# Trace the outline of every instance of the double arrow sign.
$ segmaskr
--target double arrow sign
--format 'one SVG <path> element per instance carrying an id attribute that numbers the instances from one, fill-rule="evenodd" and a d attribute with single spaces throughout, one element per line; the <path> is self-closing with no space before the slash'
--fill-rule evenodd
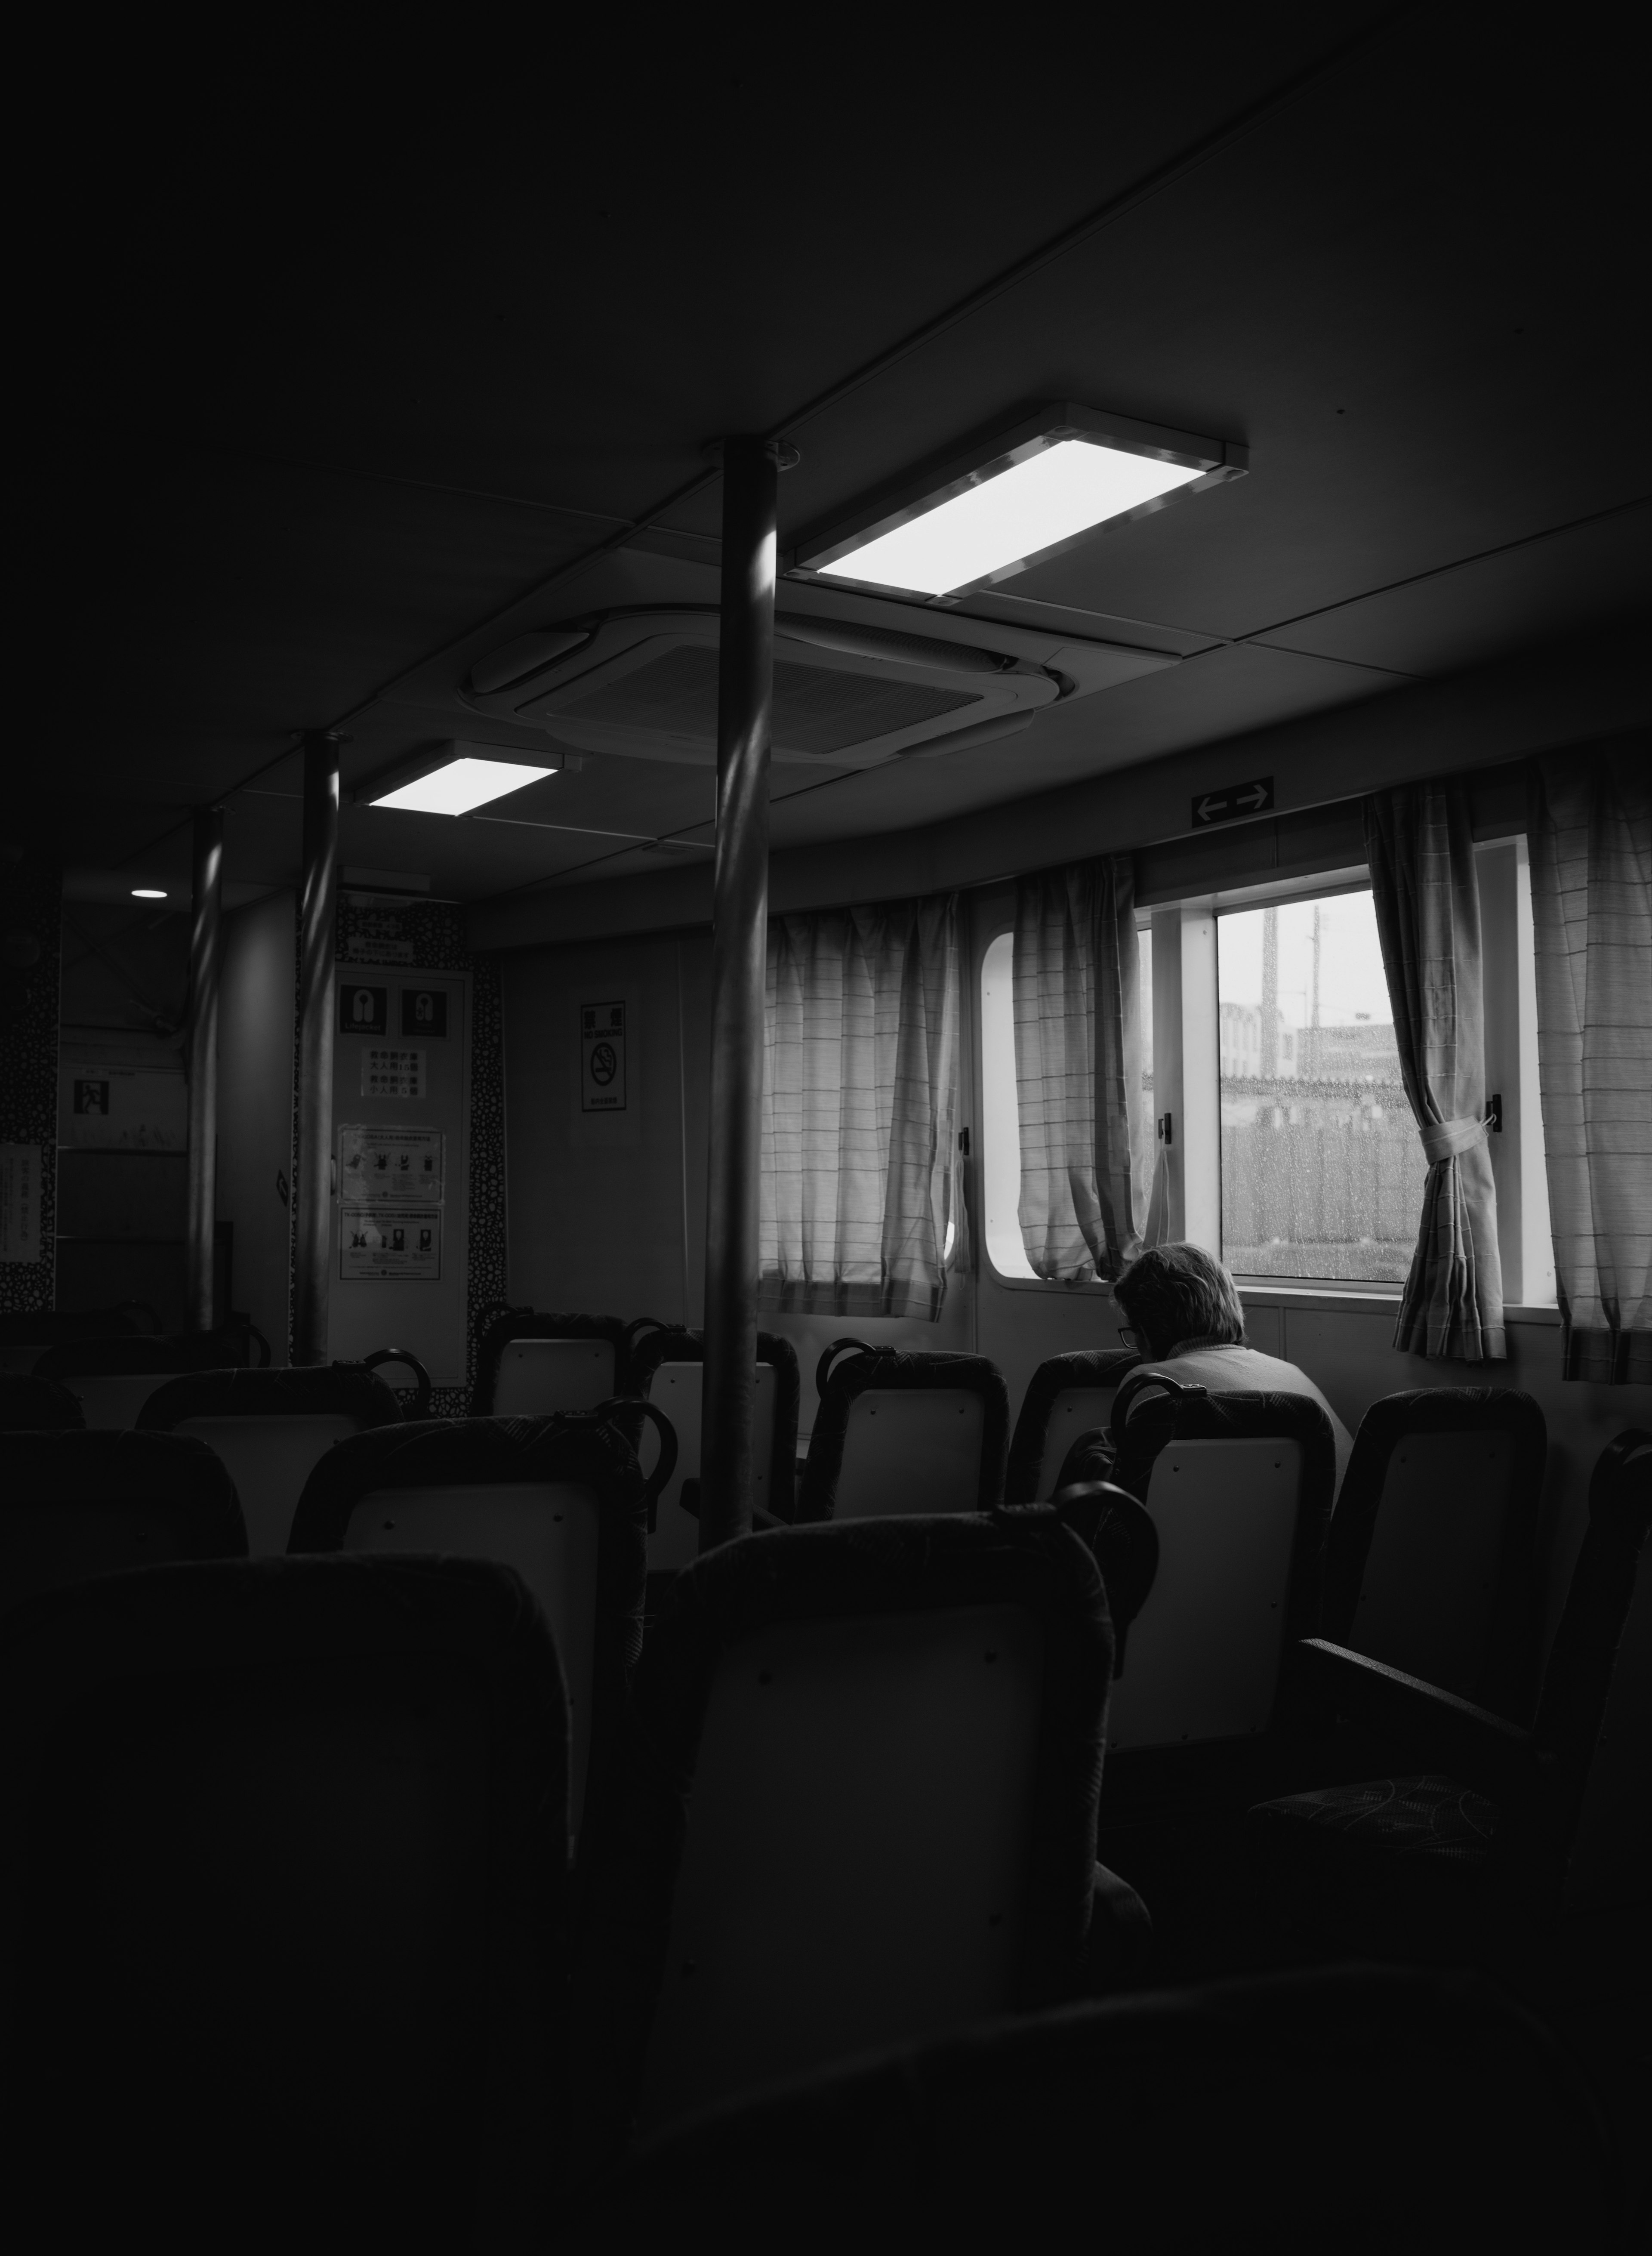
<path id="1" fill-rule="evenodd" d="M 1274 806 L 1274 784 L 1271 776 L 1213 790 L 1194 799 L 1192 803 L 1192 827 L 1196 828 L 1258 814 Z"/>

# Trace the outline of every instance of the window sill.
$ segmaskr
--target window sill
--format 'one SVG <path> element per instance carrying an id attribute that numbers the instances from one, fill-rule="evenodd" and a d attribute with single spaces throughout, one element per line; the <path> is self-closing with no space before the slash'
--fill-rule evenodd
<path id="1" fill-rule="evenodd" d="M 1339 1311 L 1352 1313 L 1396 1313 L 1402 1289 L 1374 1285 L 1348 1287 L 1308 1280 L 1289 1284 L 1277 1280 L 1251 1280 L 1240 1276 L 1235 1280 L 1242 1302 L 1262 1306 L 1297 1307 L 1304 1310 Z M 1552 1304 L 1506 1304 L 1504 1310 L 1504 1323 L 1557 1329 L 1562 1322 L 1557 1307 Z"/>

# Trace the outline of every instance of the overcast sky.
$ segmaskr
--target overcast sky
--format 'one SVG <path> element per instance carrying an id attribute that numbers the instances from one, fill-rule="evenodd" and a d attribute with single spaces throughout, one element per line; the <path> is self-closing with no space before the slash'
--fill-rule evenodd
<path id="1" fill-rule="evenodd" d="M 1309 1024 L 1312 976 L 1314 911 L 1317 905 L 1320 920 L 1320 1022 L 1325 1026 L 1353 1023 L 1363 1013 L 1374 1023 L 1392 1024 L 1370 892 L 1363 891 L 1323 900 L 1282 904 L 1278 910 L 1278 1003 L 1288 1025 Z M 1250 1005 L 1261 1004 L 1263 911 L 1221 913 L 1218 923 L 1220 999 Z"/>

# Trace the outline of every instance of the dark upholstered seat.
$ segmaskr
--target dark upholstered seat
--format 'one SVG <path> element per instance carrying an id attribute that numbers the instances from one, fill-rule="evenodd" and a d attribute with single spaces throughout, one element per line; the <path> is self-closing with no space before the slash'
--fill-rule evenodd
<path id="1" fill-rule="evenodd" d="M 1007 1393 L 1001 1373 L 987 1358 L 966 1354 L 889 1351 L 847 1340 L 833 1343 L 821 1357 L 816 1383 L 820 1400 L 798 1496 L 798 1521 L 993 1510 L 1002 1499 L 1009 1419 Z"/>
<path id="2" fill-rule="evenodd" d="M 221 1461 L 200 1442 L 170 1435 L 67 1429 L 0 1434 L 0 1610 L 10 1610 L 43 1592 L 142 1567 L 177 1562 L 246 1557 L 247 1536 L 234 1484 Z"/>
<path id="3" fill-rule="evenodd" d="M 1538 1602 L 1537 1515 L 1546 1457 L 1546 1428 L 1540 1406 L 1515 1389 L 1439 1388 L 1396 1392 L 1373 1404 L 1361 1421 L 1332 1518 L 1326 1548 L 1322 1635 L 1512 1718 L 1529 1719 L 1536 1688 Z"/>
<path id="4" fill-rule="evenodd" d="M 541 1615 L 514 1574 L 480 1562 L 321 1558 L 165 1568 L 53 1594 L 0 1629 L 0 1748 L 10 1836 L 0 1885 L 10 2212 L 57 2246 L 271 2249 L 525 2245 L 523 2210 L 542 2220 L 557 2180 L 539 2149 L 555 2111 L 567 1901 L 566 1717 L 557 1656 Z"/>
<path id="5" fill-rule="evenodd" d="M 700 1471 L 701 1398 L 704 1351 L 702 1334 L 695 1329 L 660 1327 L 638 1343 L 630 1360 L 635 1390 L 661 1408 L 677 1434 L 678 1449 L 675 1474 L 661 1495 L 649 1543 L 650 1574 L 664 1574 L 682 1567 L 698 1555 L 698 1517 L 683 1507 L 684 1481 L 698 1481 Z M 754 1503 L 757 1510 L 777 1519 L 791 1519 L 794 1510 L 795 1469 L 799 1405 L 799 1376 L 796 1351 L 787 1338 L 761 1330 L 756 1336 L 756 1398 L 754 1418 Z"/>
<path id="6" fill-rule="evenodd" d="M 1591 1482 L 1590 1516 L 1531 1731 L 1341 1646 L 1314 1639 L 1298 1649 L 1304 1680 L 1324 1707 L 1406 1745 L 1419 1759 L 1415 1772 L 1276 1797 L 1251 1809 L 1246 1829 L 1264 1898 L 1287 1918 L 1364 1951 L 1393 1956 L 1499 1958 L 1515 1939 L 1541 1933 L 1563 1908 L 1604 1908 L 1652 1898 L 1652 1837 L 1646 1782 L 1652 1767 L 1652 1436 L 1631 1431 L 1605 1451 Z"/>
<path id="7" fill-rule="evenodd" d="M 1108 1426 L 1118 1385 L 1140 1360 L 1132 1351 L 1071 1352 L 1051 1357 L 1037 1367 L 1028 1384 L 1009 1444 L 1003 1500 L 1010 1505 L 1047 1500 L 1056 1491 L 1063 1462 L 1080 1435 Z"/>
<path id="8" fill-rule="evenodd" d="M 599 2131 L 616 2138 L 636 2108 L 656 2123 L 730 2092 L 882 2043 L 1080 1993 L 1142 1970 L 1147 1917 L 1133 1894 L 1093 1864 L 1112 1635 L 1095 1562 L 1052 1512 L 1024 1512 L 783 1528 L 719 1546 L 679 1574 L 639 1665 L 614 1791 L 596 1821 L 580 1957 L 578 2051 Z"/>
<path id="9" fill-rule="evenodd" d="M 393 1389 L 365 1364 L 344 1363 L 323 1366 L 270 1370 L 228 1370 L 191 1373 L 166 1381 L 147 1398 L 137 1416 L 138 1431 L 180 1432 L 208 1443 L 229 1467 L 241 1501 L 251 1556 L 277 1556 L 285 1553 L 299 1497 L 317 1459 L 335 1442 L 360 1432 L 400 1423 L 403 1413 Z"/>
<path id="10" fill-rule="evenodd" d="M 86 1422 L 79 1399 L 58 1380 L 0 1372 L 0 1432 L 83 1429 Z"/>
<path id="11" fill-rule="evenodd" d="M 1156 2252 L 1259 2248 L 1314 2256 L 1330 2250 L 1443 2256 L 1498 2247 L 1615 2248 L 1620 2210 L 1618 2168 L 1608 2128 L 1586 2086 L 1543 2026 L 1473 1975 L 1352 1967 L 1139 1994 L 989 2025 L 789 2083 L 657 2135 L 600 2191 L 574 2231 L 573 2246 L 594 2252 L 673 2245 L 813 2252 L 1040 2249 L 1075 2242 Z"/>
<path id="12" fill-rule="evenodd" d="M 578 1826 L 588 1774 L 612 1731 L 641 1642 L 645 1582 L 645 1528 L 652 1495 L 671 1474 L 674 1444 L 666 1428 L 654 1474 L 645 1482 L 627 1433 L 614 1417 L 593 1414 L 536 1420 L 504 1418 L 399 1424 L 341 1442 L 317 1463 L 300 1499 L 291 1537 L 292 1552 L 434 1553 L 496 1560 L 518 1572 L 547 1617 L 566 1672 L 572 1721 L 571 1806 Z"/>
<path id="13" fill-rule="evenodd" d="M 178 1374 L 249 1366 L 256 1337 L 264 1366 L 270 1360 L 267 1342 L 239 1325 L 220 1332 L 178 1336 L 114 1336 L 103 1338 L 72 1340 L 47 1348 L 34 1363 L 34 1376 L 60 1379 L 81 1400 L 88 1427 L 120 1431 L 135 1427 L 144 1401 L 165 1378 Z"/>

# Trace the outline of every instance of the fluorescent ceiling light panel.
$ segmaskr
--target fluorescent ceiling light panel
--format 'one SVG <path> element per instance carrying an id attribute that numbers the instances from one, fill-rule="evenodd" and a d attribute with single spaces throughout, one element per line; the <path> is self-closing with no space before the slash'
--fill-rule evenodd
<path id="1" fill-rule="evenodd" d="M 465 757 L 460 757 L 369 802 L 374 806 L 456 816 L 511 793 L 558 771 L 555 766 Z"/>
<path id="2" fill-rule="evenodd" d="M 795 567 L 820 578 L 944 598 L 1002 580 L 1064 551 L 1105 526 L 1157 510 L 1176 497 L 1244 475 L 1248 462 L 1243 448 L 1060 403 L 935 470 L 930 479 L 798 548 Z"/>
<path id="3" fill-rule="evenodd" d="M 1114 450 L 1086 440 L 1065 440 L 997 473 L 822 568 L 824 576 L 846 577 L 939 596 L 968 586 L 1199 479 L 1203 470 Z"/>
<path id="4" fill-rule="evenodd" d="M 160 889 L 138 887 L 131 889 L 131 898 L 138 899 L 153 900 L 165 899 L 169 897 L 165 891 Z"/>

